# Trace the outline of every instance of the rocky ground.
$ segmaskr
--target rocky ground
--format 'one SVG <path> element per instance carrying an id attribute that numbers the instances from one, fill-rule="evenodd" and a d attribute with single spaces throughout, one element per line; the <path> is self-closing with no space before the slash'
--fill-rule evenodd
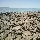
<path id="1" fill-rule="evenodd" d="M 5 13 L 1 13 L 0 16 L 0 40 L 40 40 L 40 12 L 23 12 L 25 13 L 21 12 L 23 13 L 19 12 L 20 13 L 14 12 L 9 12 L 11 13 L 7 12 Z"/>

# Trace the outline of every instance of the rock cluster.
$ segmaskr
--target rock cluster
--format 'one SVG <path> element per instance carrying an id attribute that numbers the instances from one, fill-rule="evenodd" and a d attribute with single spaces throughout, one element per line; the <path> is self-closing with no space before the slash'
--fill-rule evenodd
<path id="1" fill-rule="evenodd" d="M 25 13 L 21 12 L 23 13 L 19 12 L 21 13 L 11 12 L 10 13 L 8 12 L 4 13 L 1 13 L 0 16 L 0 40 L 40 40 L 40 12 L 30 12 L 28 13 L 29 12 Z"/>

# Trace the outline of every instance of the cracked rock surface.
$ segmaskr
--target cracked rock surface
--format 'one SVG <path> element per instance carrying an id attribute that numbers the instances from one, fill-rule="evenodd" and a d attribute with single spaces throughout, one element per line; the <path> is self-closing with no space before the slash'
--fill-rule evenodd
<path id="1" fill-rule="evenodd" d="M 19 12 L 20 13 L 16 12 L 8 12 L 4 13 L 0 13 L 0 40 L 40 40 L 40 12 L 28 12 L 30 13 L 26 12 L 28 13 L 22 12 L 23 13 Z"/>

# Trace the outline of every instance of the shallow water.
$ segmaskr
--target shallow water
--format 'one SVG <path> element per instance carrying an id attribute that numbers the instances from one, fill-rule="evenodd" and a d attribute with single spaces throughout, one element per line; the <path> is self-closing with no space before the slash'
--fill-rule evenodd
<path id="1" fill-rule="evenodd" d="M 23 12 L 32 11 L 32 12 L 36 11 L 40 11 L 40 8 L 7 8 L 3 7 L 5 8 L 0 8 L 0 12 L 15 12 L 13 11 L 18 12 Z"/>
<path id="2" fill-rule="evenodd" d="M 14 8 L 13 11 L 23 12 L 26 11 L 33 11 L 31 12 L 36 11 L 40 11 L 40 8 Z"/>

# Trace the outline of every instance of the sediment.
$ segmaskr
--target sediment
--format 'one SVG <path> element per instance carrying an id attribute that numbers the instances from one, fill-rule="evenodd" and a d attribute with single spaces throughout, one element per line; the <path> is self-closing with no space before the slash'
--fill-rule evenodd
<path id="1" fill-rule="evenodd" d="M 40 40 L 40 12 L 18 12 L 20 13 L 16 12 L 8 12 L 4 13 L 0 13 L 0 40 Z"/>

